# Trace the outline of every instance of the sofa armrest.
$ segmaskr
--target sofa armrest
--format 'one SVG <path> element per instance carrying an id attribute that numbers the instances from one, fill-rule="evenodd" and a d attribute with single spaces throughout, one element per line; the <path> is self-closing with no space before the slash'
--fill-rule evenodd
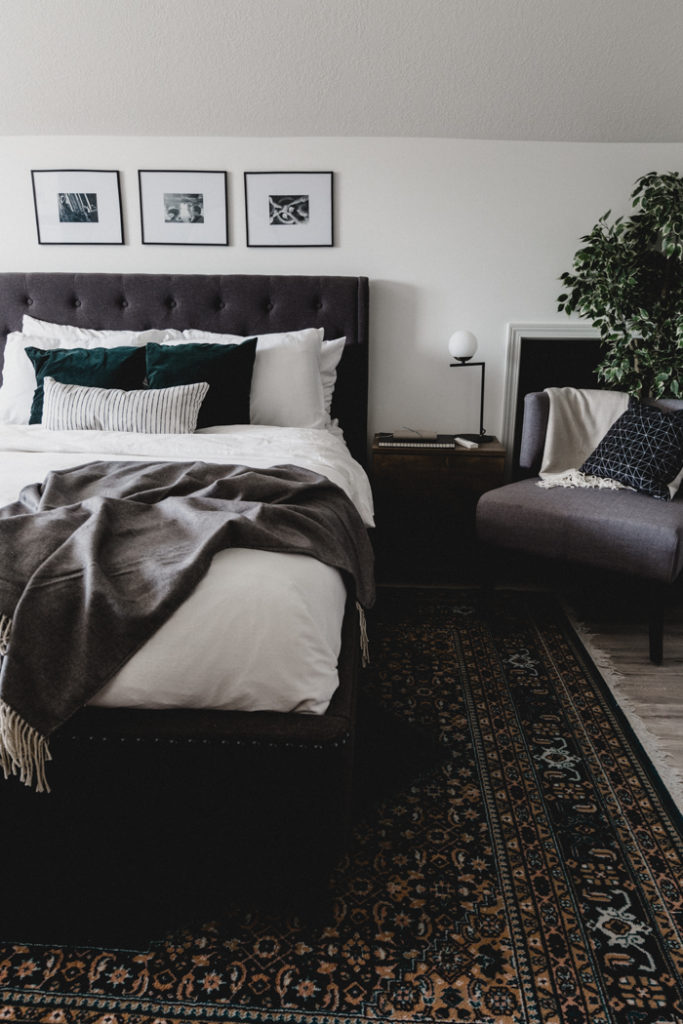
<path id="1" fill-rule="evenodd" d="M 544 391 L 525 394 L 524 402 L 523 421 L 519 460 L 519 468 L 525 476 L 538 475 L 541 466 L 549 415 L 549 395 Z"/>

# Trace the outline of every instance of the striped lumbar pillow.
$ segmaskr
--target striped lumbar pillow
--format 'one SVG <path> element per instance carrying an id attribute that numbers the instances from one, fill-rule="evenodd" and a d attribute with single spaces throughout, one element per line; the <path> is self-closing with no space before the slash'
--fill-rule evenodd
<path id="1" fill-rule="evenodd" d="M 50 430 L 104 430 L 146 433 L 185 433 L 195 431 L 200 408 L 209 388 L 208 383 L 202 382 L 159 389 L 130 390 L 108 389 L 61 383 L 48 376 L 44 380 L 44 398 L 42 425 Z"/>

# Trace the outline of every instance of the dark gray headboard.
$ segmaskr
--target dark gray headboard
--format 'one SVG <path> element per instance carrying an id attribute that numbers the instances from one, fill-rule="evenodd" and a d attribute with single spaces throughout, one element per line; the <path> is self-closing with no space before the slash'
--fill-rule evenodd
<path id="1" fill-rule="evenodd" d="M 23 313 L 52 322 L 101 329 L 197 328 L 217 332 L 247 335 L 323 326 L 326 339 L 346 336 L 346 348 L 339 367 L 332 412 L 339 420 L 353 457 L 365 465 L 367 449 L 368 316 L 368 278 L 359 277 L 319 277 L 295 276 L 24 273 L 1 273 L 0 278 L 0 353 L 8 333 L 21 329 Z"/>

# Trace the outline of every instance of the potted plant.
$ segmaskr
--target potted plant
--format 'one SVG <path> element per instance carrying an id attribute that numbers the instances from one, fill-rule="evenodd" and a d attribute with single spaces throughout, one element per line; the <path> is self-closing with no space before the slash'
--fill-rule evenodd
<path id="1" fill-rule="evenodd" d="M 610 223 L 611 210 L 604 214 L 589 234 L 580 238 L 584 246 L 574 255 L 572 271 L 562 274 L 560 279 L 567 290 L 558 297 L 558 310 L 588 318 L 600 332 L 602 357 L 596 376 L 607 385 L 638 397 L 679 397 L 683 392 L 683 180 L 677 172 L 662 174 L 651 172 L 639 178 L 631 195 L 635 212 L 628 218 L 618 217 Z"/>

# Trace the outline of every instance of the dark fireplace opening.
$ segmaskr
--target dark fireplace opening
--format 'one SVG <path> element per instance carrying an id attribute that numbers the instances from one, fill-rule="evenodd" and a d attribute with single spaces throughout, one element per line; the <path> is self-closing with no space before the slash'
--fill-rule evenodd
<path id="1" fill-rule="evenodd" d="M 511 462 L 513 478 L 517 476 L 522 430 L 524 397 L 527 393 L 543 390 L 548 387 L 598 388 L 602 386 L 597 379 L 595 370 L 600 361 L 600 337 L 526 337 L 522 336 L 519 343 L 519 368 L 516 391 L 513 441 Z"/>

